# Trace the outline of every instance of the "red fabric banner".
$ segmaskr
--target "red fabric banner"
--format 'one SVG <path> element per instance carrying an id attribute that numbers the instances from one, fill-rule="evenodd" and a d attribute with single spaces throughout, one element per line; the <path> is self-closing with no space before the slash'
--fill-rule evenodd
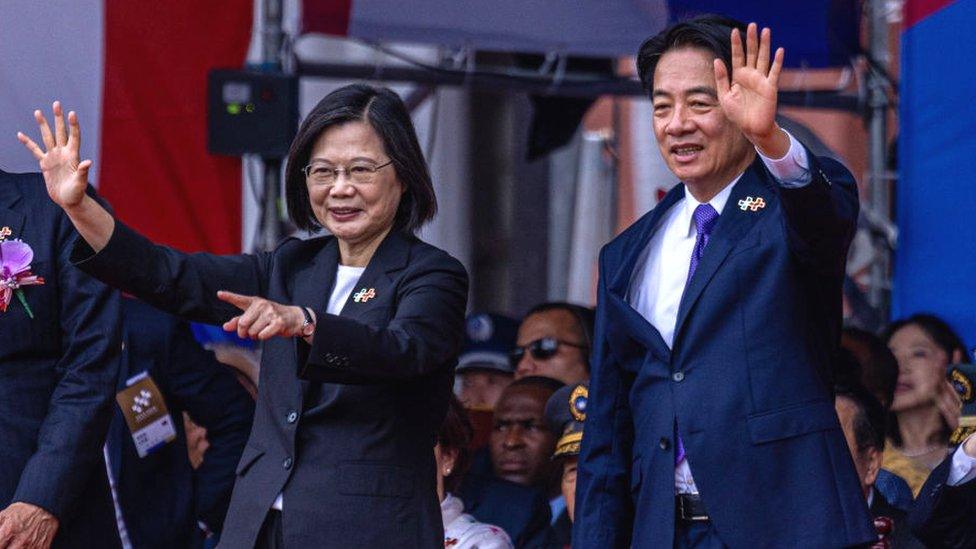
<path id="1" fill-rule="evenodd" d="M 352 0 L 303 0 L 302 4 L 303 22 L 303 33 L 321 33 L 342 36 L 347 35 L 352 7 Z"/>
<path id="2" fill-rule="evenodd" d="M 956 0 L 907 0 L 904 5 L 904 27 L 909 28 L 926 17 L 954 2 Z"/>
<path id="3" fill-rule="evenodd" d="M 118 217 L 153 240 L 187 251 L 239 253 L 241 245 L 241 162 L 238 158 L 213 156 L 206 151 L 206 91 L 208 70 L 218 67 L 240 67 L 244 63 L 250 39 L 252 20 L 252 0 L 197 0 L 193 2 L 105 2 L 105 52 L 99 192 L 112 203 Z"/>

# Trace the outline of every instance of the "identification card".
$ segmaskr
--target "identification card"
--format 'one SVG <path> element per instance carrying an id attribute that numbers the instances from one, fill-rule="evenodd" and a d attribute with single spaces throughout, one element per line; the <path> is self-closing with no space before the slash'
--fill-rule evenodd
<path id="1" fill-rule="evenodd" d="M 127 388 L 117 393 L 116 399 L 122 411 L 131 434 L 138 454 L 142 458 L 157 449 L 176 439 L 176 430 L 163 397 L 158 387 L 150 376 L 145 372 L 127 380 Z"/>

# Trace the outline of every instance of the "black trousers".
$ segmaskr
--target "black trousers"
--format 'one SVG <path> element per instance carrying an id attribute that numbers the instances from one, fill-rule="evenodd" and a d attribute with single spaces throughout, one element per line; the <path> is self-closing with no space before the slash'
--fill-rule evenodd
<path id="1" fill-rule="evenodd" d="M 268 513 L 265 519 L 257 539 L 255 549 L 284 549 L 282 526 L 281 512 L 272 508 Z"/>

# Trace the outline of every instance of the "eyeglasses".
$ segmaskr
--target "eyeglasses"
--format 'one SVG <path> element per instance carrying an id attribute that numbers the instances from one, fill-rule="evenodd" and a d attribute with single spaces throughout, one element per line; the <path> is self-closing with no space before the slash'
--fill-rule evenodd
<path id="1" fill-rule="evenodd" d="M 523 358 L 527 350 L 535 360 L 547 360 L 557 353 L 560 345 L 564 345 L 585 350 L 587 346 L 566 341 L 551 337 L 544 337 L 533 341 L 523 346 L 517 347 L 510 352 L 509 357 L 509 361 L 513 368 L 516 368 Z"/>
<path id="2" fill-rule="evenodd" d="M 317 185 L 330 185 L 335 183 L 339 179 L 340 173 L 345 173 L 348 178 L 353 182 L 363 184 L 371 183 L 374 179 L 377 171 L 392 164 L 392 160 L 385 163 L 375 166 L 371 164 L 359 163 L 346 167 L 332 167 L 323 163 L 312 163 L 303 168 L 307 181 Z"/>

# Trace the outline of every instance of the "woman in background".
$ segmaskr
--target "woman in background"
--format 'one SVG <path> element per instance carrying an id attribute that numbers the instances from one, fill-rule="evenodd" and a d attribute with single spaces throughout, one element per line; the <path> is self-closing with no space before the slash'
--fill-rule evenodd
<path id="1" fill-rule="evenodd" d="M 934 315 L 918 314 L 895 322 L 886 329 L 884 338 L 898 362 L 899 372 L 894 398 L 890 409 L 888 443 L 885 449 L 882 467 L 905 479 L 916 496 L 932 470 L 944 460 L 949 452 L 949 437 L 958 425 L 962 407 L 961 399 L 946 378 L 948 365 L 969 361 L 962 341 L 945 322 Z"/>
<path id="2" fill-rule="evenodd" d="M 437 443 L 434 448 L 434 454 L 437 465 L 437 493 L 440 500 L 444 531 L 444 547 L 454 549 L 510 549 L 512 544 L 508 535 L 499 527 L 478 522 L 473 516 L 464 513 L 464 505 L 460 498 L 449 493 L 457 489 L 470 462 L 470 453 L 469 446 L 472 436 L 472 427 L 466 416 L 463 406 L 456 398 L 452 398 L 449 404 L 447 415 L 438 434 Z"/>

